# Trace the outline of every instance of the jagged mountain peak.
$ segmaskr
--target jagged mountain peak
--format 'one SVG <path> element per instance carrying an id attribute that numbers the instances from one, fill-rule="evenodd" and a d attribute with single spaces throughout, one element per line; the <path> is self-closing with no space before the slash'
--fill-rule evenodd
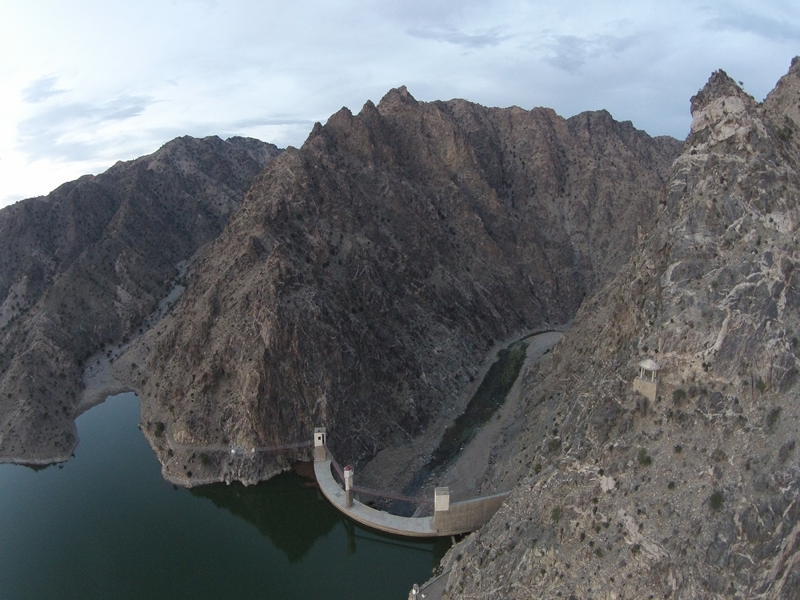
<path id="1" fill-rule="evenodd" d="M 154 375 L 142 388 L 142 417 L 149 423 L 164 422 L 178 439 L 212 444 L 223 438 L 245 447 L 297 440 L 322 422 L 331 428 L 331 441 L 353 460 L 374 455 L 379 448 L 375 440 L 416 435 L 457 396 L 490 345 L 520 331 L 569 319 L 587 292 L 614 272 L 632 249 L 636 233 L 657 204 L 663 179 L 680 145 L 662 143 L 640 133 L 623 136 L 613 127 L 597 127 L 587 143 L 580 123 L 570 124 L 552 111 L 488 108 L 464 101 L 416 102 L 404 87 L 389 91 L 376 107 L 368 101 L 357 115 L 344 108 L 314 129 L 299 151 L 286 150 L 253 184 L 239 212 L 209 250 L 170 321 L 149 344 L 148 370 Z M 267 456 L 222 473 L 219 463 L 192 466 L 192 481 L 182 471 L 189 463 L 170 456 L 164 440 L 151 437 L 171 479 L 192 485 L 195 477 L 259 480 L 282 466 Z M 218 415 L 195 421 L 191 414 Z"/>
<path id="2" fill-rule="evenodd" d="M 736 82 L 721 69 L 712 74 L 705 86 L 691 100 L 691 112 L 693 117 L 688 144 L 712 146 L 727 140 L 745 141 L 748 134 L 753 125 L 752 119 L 754 111 L 758 105 L 752 97 L 742 90 Z"/>
<path id="3" fill-rule="evenodd" d="M 789 342 L 796 327 L 798 307 L 790 290 L 795 288 L 793 275 L 798 217 L 798 152 L 790 143 L 793 131 L 776 123 L 774 106 L 780 104 L 771 95 L 773 108 L 758 104 L 721 71 L 716 72 L 700 93 L 705 99 L 695 107 L 693 130 L 668 179 L 667 207 L 655 227 L 648 250 L 651 264 L 661 262 L 660 298 L 661 312 L 671 325 L 641 342 L 642 346 L 657 347 L 673 356 L 668 360 L 684 365 L 681 377 L 693 377 L 713 364 L 715 377 L 728 382 L 737 379 L 745 363 L 773 389 L 784 390 L 792 383 L 793 351 Z M 766 289 L 781 290 L 776 297 L 761 296 L 741 309 L 742 286 L 753 286 L 753 295 Z M 776 90 L 798 75 L 790 73 L 776 86 Z M 686 283 L 691 281 L 702 282 L 699 291 Z"/>
<path id="4" fill-rule="evenodd" d="M 360 112 L 359 111 L 359 116 L 366 116 L 371 115 L 377 113 L 377 108 L 373 102 L 368 99 L 364 104 Z"/>
<path id="5" fill-rule="evenodd" d="M 654 226 L 616 278 L 587 298 L 548 364 L 530 370 L 520 431 L 497 468 L 513 484 L 515 470 L 526 472 L 511 498 L 486 527 L 452 551 L 448 596 L 497 598 L 562 597 L 762 598 L 774 600 L 796 600 L 800 582 L 800 503 L 800 463 L 797 458 L 800 303 L 797 241 L 800 153 L 777 108 L 792 107 L 798 60 L 762 107 L 719 70 L 692 100 L 693 130 L 668 177 L 666 205 Z M 660 364 L 658 393 L 648 401 L 632 390 L 639 363 L 652 357 Z"/>
<path id="6" fill-rule="evenodd" d="M 408 91 L 406 86 L 403 85 L 398 88 L 394 88 L 385 94 L 378 105 L 378 109 L 382 112 L 389 110 L 398 105 L 416 105 L 417 101 Z"/>
<path id="7" fill-rule="evenodd" d="M 724 70 L 720 70 L 714 71 L 705 85 L 696 95 L 691 98 L 691 111 L 693 114 L 698 110 L 705 108 L 708 104 L 718 99 L 724 99 L 730 97 L 746 97 L 752 99 Z"/>

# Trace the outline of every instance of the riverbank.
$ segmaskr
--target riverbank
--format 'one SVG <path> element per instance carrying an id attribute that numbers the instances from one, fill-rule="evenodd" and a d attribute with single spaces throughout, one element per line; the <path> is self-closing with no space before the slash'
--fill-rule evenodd
<path id="1" fill-rule="evenodd" d="M 392 445 L 382 450 L 357 473 L 360 484 L 375 488 L 400 491 L 409 482 L 409 474 L 420 472 L 430 458 L 446 431 L 463 412 L 494 363 L 499 352 L 519 340 L 524 340 L 527 346 L 525 361 L 505 401 L 496 411 L 490 420 L 478 428 L 474 436 L 444 470 L 420 490 L 421 495 L 432 495 L 434 485 L 446 485 L 450 487 L 453 501 L 497 492 L 492 483 L 493 465 L 505 458 L 505 442 L 518 421 L 517 416 L 521 379 L 528 370 L 548 357 L 553 347 L 561 338 L 564 326 L 552 331 L 517 334 L 499 342 L 489 351 L 474 380 L 451 406 L 420 435 L 406 443 Z M 84 389 L 79 406 L 80 414 L 100 403 L 109 395 L 132 390 L 137 379 L 148 376 L 143 366 L 147 350 L 140 338 L 126 345 L 93 357 L 84 373 Z M 175 477 L 164 471 L 164 477 L 170 482 L 183 487 L 190 487 L 223 481 L 229 482 L 238 478 L 229 468 L 222 466 L 218 473 L 200 475 L 193 472 L 191 477 Z M 175 449 L 173 460 L 184 460 L 183 454 L 192 454 Z M 160 442 L 144 431 L 151 446 Z M 252 484 L 258 482 L 247 476 L 244 482 Z M 250 471 L 243 469 L 241 474 L 246 475 Z M 160 317 L 170 319 L 169 314 Z"/>
<path id="2" fill-rule="evenodd" d="M 82 379 L 84 388 L 77 406 L 77 417 L 89 409 L 105 401 L 108 396 L 131 391 L 135 392 L 134 380 L 143 375 L 141 366 L 144 362 L 145 350 L 139 342 L 147 331 L 161 322 L 180 298 L 185 290 L 185 286 L 178 283 L 185 276 L 187 268 L 187 261 L 180 261 L 176 266 L 178 274 L 169 292 L 159 303 L 157 307 L 144 321 L 139 333 L 134 335 L 125 343 L 105 349 L 87 359 Z"/>

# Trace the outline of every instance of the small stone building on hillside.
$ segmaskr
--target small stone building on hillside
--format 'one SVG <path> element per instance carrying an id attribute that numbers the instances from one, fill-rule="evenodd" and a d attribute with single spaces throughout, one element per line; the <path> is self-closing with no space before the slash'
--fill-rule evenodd
<path id="1" fill-rule="evenodd" d="M 639 393 L 651 402 L 655 402 L 658 390 L 658 372 L 661 368 L 660 365 L 653 360 L 648 358 L 639 363 L 639 373 L 633 382 L 633 391 Z"/>

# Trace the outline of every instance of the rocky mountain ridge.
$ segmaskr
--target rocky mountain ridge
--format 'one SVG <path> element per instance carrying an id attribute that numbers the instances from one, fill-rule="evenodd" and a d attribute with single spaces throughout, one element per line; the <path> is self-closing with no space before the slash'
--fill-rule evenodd
<path id="1" fill-rule="evenodd" d="M 255 140 L 179 139 L 155 154 L 0 211 L 0 458 L 30 462 L 64 460 L 71 452 L 86 362 L 113 348 L 114 376 L 141 399 L 142 427 L 170 480 L 187 486 L 217 480 L 256 482 L 306 454 L 258 455 L 245 450 L 307 439 L 313 425 L 327 424 L 336 453 L 362 465 L 383 448 L 412 446 L 434 417 L 453 411 L 495 343 L 574 318 L 569 333 L 517 382 L 519 397 L 491 454 L 481 492 L 514 488 L 511 498 L 487 525 L 452 549 L 442 567 L 449 570 L 447 597 L 680 598 L 796 598 L 800 583 L 800 464 L 798 460 L 798 209 L 800 149 L 800 59 L 761 105 L 719 71 L 692 100 L 693 128 L 681 151 L 676 140 L 652 138 L 602 111 L 564 119 L 547 109 L 489 109 L 461 100 L 421 103 L 400 87 L 354 115 L 345 108 L 314 129 L 303 147 L 283 152 Z M 662 364 L 659 398 L 650 404 L 630 389 L 639 362 L 648 356 Z M 163 305 L 154 327 L 145 333 L 145 321 L 168 291 L 187 288 L 171 312 Z M 188 260 L 187 278 L 176 283 L 177 264 Z"/>
<path id="2" fill-rule="evenodd" d="M 89 359 L 140 334 L 146 318 L 176 283 L 177 266 L 218 235 L 254 177 L 279 151 L 275 146 L 248 138 L 183 138 L 174 139 L 152 155 L 116 165 L 99 176 L 87 176 L 63 185 L 45 197 L 28 199 L 0 210 L 0 426 L 0 460 L 39 463 L 67 460 L 77 442 L 73 418 L 87 406 L 81 403 L 83 375 Z"/>
<path id="3" fill-rule="evenodd" d="M 797 446 L 799 412 L 797 378 L 800 350 L 798 346 L 798 199 L 800 195 L 800 112 L 800 59 L 795 59 L 789 72 L 760 105 L 719 70 L 692 100 L 693 127 L 681 155 L 672 167 L 654 227 L 618 275 L 586 300 L 549 363 L 525 374 L 526 399 L 493 484 L 500 487 L 517 483 L 511 498 L 486 527 L 454 548 L 445 561 L 451 572 L 446 597 L 517 598 L 798 598 L 800 583 L 800 469 Z M 639 360 L 652 357 L 662 365 L 659 399 L 650 405 L 630 390 Z"/>
<path id="4" fill-rule="evenodd" d="M 187 486 L 218 479 L 257 481 L 286 468 L 293 454 L 230 455 L 220 449 L 266 447 L 308 439 L 314 426 L 327 425 L 332 445 L 349 460 L 367 460 L 384 446 L 411 441 L 469 385 L 490 347 L 499 340 L 571 318 L 585 295 L 622 265 L 656 207 L 663 179 L 680 145 L 670 138 L 654 139 L 601 111 L 564 119 L 548 109 L 489 109 L 461 100 L 421 103 L 402 88 L 390 91 L 377 106 L 368 101 L 357 116 L 345 108 L 314 129 L 301 149 L 288 149 L 255 180 L 240 209 L 191 274 L 188 287 L 177 309 L 138 343 L 143 385 L 131 377 L 131 386 L 140 391 L 144 429 L 161 460 L 166 478 Z"/>

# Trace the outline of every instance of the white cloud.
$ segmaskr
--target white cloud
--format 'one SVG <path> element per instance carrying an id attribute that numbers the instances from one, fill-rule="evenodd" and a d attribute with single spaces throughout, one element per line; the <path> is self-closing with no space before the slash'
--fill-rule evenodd
<path id="1" fill-rule="evenodd" d="M 597 35 L 584 38 L 572 35 L 556 36 L 549 45 L 553 54 L 545 59 L 555 66 L 569 72 L 576 72 L 589 61 L 597 57 L 608 54 L 618 55 L 636 45 L 637 39 L 633 36 L 623 36 Z"/>
<path id="2" fill-rule="evenodd" d="M 115 143 L 101 134 L 107 124 L 113 124 L 140 116 L 153 100 L 142 96 L 122 96 L 99 102 L 46 102 L 44 97 L 36 102 L 46 106 L 39 106 L 28 116 L 17 123 L 17 149 L 30 160 L 51 159 L 60 161 L 85 160 L 97 154 L 104 145 Z"/>
<path id="3" fill-rule="evenodd" d="M 421 39 L 428 39 L 457 45 L 469 48 L 477 49 L 489 46 L 495 46 L 509 39 L 514 36 L 501 33 L 499 29 L 467 33 L 450 28 L 413 28 L 406 31 L 413 37 Z"/>
<path id="4" fill-rule="evenodd" d="M 46 192 L 69 179 L 154 150 L 175 135 L 250 135 L 281 145 L 301 145 L 315 120 L 323 121 L 343 105 L 357 112 L 367 99 L 377 102 L 390 88 L 405 84 L 419 100 L 462 98 L 489 105 L 550 106 L 565 117 L 589 109 L 607 108 L 613 115 L 653 134 L 685 135 L 689 125 L 688 101 L 716 68 L 724 68 L 760 100 L 786 70 L 797 47 L 800 11 L 793 3 L 767 0 L 758 4 L 709 0 L 703 5 L 687 0 L 666 3 L 647 0 L 553 2 L 516 0 L 398 0 L 285 3 L 275 0 L 139 2 L 112 3 L 95 0 L 40 0 L 35 3 L 6 3 L 0 23 L 0 196 L 1 203 Z"/>
<path id="5" fill-rule="evenodd" d="M 59 89 L 55 86 L 59 78 L 50 76 L 52 77 L 43 77 L 32 83 L 22 91 L 22 97 L 25 102 L 30 103 L 39 103 L 59 94 L 64 93 L 64 90 Z"/>
<path id="6" fill-rule="evenodd" d="M 770 42 L 777 41 L 800 44 L 800 24 L 797 20 L 798 10 L 790 11 L 789 20 L 785 19 L 786 15 L 775 16 L 762 14 L 751 9 L 732 8 L 713 11 L 716 15 L 707 20 L 704 26 L 713 31 L 725 31 L 747 33 L 752 34 Z M 793 15 L 795 20 L 790 20 Z"/>

